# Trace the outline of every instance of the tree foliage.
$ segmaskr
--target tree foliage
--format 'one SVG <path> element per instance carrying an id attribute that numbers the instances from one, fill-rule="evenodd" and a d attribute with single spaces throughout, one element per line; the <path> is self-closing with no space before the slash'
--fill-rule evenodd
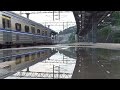
<path id="1" fill-rule="evenodd" d="M 112 25 L 119 26 L 120 26 L 120 11 L 117 11 L 113 12 L 113 13 L 111 17 L 112 21 Z"/>
<path id="2" fill-rule="evenodd" d="M 69 42 L 72 43 L 76 42 L 75 41 L 75 35 L 76 34 L 72 33 L 69 38 Z"/>
<path id="3" fill-rule="evenodd" d="M 104 25 L 104 24 L 103 22 L 103 26 L 97 30 L 97 42 L 108 42 L 105 40 L 109 39 L 107 40 L 112 43 L 116 43 L 120 42 L 120 31 L 113 30 L 111 27 L 115 26 L 119 28 L 120 24 L 120 11 L 117 11 L 113 12 L 109 19 L 106 20 L 107 23 L 108 21 L 112 23 L 108 25 Z"/>

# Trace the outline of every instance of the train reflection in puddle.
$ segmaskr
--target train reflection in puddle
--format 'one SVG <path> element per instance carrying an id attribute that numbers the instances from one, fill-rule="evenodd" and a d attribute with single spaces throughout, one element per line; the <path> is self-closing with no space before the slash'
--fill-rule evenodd
<path id="1" fill-rule="evenodd" d="M 54 49 L 43 48 L 45 49 L 30 49 L 14 50 L 6 50 L 0 51 L 0 78 L 4 78 L 17 72 L 18 71 L 28 67 L 35 64 L 36 63 L 44 60 L 48 58 L 57 52 L 57 50 L 53 48 Z"/>
<path id="2" fill-rule="evenodd" d="M 63 52 L 62 54 L 63 48 L 56 48 L 58 52 L 53 55 L 45 60 L 41 62 L 39 62 L 29 67 L 17 72 L 17 73 L 14 74 L 6 78 L 7 79 L 12 79 L 10 78 L 15 79 L 70 79 L 72 75 L 75 65 L 76 59 L 72 58 L 71 59 L 68 55 L 67 57 L 68 54 L 64 55 Z M 71 51 L 68 49 L 67 49 L 67 50 Z M 67 51 L 66 52 L 67 54 Z"/>

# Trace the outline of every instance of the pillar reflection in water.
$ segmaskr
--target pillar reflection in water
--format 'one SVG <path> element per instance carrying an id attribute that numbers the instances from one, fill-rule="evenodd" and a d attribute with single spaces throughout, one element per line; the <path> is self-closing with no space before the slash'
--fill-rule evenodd
<path id="1" fill-rule="evenodd" d="M 86 48 L 88 49 L 84 48 L 79 48 L 81 47 L 77 48 L 76 55 L 77 55 L 77 59 L 76 64 L 72 77 L 74 79 L 93 79 L 106 78 L 106 77 L 103 72 L 102 72 L 97 64 L 97 59 L 98 61 L 96 50 L 95 48 Z"/>

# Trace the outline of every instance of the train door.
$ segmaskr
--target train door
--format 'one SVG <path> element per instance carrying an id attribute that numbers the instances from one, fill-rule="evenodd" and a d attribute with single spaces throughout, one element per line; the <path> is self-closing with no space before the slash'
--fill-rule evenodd
<path id="1" fill-rule="evenodd" d="M 31 31 L 33 35 L 32 39 L 34 46 L 36 44 L 36 40 L 37 38 L 35 34 L 36 34 L 35 29 L 35 25 L 32 25 L 31 27 Z"/>
<path id="2" fill-rule="evenodd" d="M 22 28 L 21 29 L 21 24 L 19 23 L 15 23 L 15 29 L 20 32 L 21 32 Z M 20 42 L 20 34 L 18 32 L 16 35 L 16 44 L 19 44 Z"/>
<path id="3" fill-rule="evenodd" d="M 2 15 L 2 23 L 3 27 L 5 30 L 3 33 L 3 41 L 5 45 L 10 45 L 12 42 L 12 32 L 10 32 L 11 28 L 11 17 L 4 15 Z"/>

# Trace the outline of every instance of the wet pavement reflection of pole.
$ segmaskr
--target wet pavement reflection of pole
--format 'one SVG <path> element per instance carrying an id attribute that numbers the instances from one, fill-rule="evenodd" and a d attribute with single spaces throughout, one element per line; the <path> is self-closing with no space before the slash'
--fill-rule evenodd
<path id="1" fill-rule="evenodd" d="M 102 71 L 101 71 L 96 63 L 97 61 L 96 49 L 92 48 L 94 49 L 87 49 L 87 52 L 85 48 L 77 48 L 76 55 L 77 53 L 77 59 L 76 64 L 72 77 L 72 79 L 93 79 L 106 78 L 106 77 Z"/>

